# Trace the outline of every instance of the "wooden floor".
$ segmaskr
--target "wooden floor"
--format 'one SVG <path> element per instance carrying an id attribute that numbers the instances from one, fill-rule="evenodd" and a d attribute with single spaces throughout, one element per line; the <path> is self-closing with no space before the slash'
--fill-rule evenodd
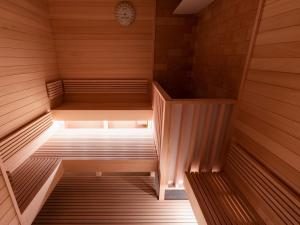
<path id="1" fill-rule="evenodd" d="M 190 201 L 182 200 L 158 201 L 154 189 L 154 179 L 150 177 L 134 176 L 136 177 L 106 177 L 65 175 L 58 184 L 34 222 L 34 224 L 47 224 L 51 225 L 66 224 L 118 224 L 122 225 L 127 224 L 152 224 L 156 225 L 160 224 L 167 225 L 175 224 L 180 225 L 193 224 L 197 224 L 189 202 Z"/>
<path id="2" fill-rule="evenodd" d="M 107 129 L 109 130 L 101 129 L 63 129 L 49 139 L 35 154 L 35 156 L 61 157 L 65 159 L 69 158 L 74 159 L 107 159 L 105 160 L 120 159 L 122 160 L 131 159 L 157 160 L 157 155 L 155 146 L 151 131 L 151 129 Z"/>

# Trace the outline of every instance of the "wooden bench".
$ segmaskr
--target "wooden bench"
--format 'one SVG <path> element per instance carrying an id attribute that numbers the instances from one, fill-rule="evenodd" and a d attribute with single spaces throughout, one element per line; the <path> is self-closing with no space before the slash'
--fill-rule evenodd
<path id="1" fill-rule="evenodd" d="M 282 224 L 299 224 L 300 218 L 300 205 L 299 194 L 296 193 L 261 164 L 243 149 L 235 144 L 232 144 L 227 158 L 226 165 L 223 171 L 218 173 L 186 173 L 185 182 L 185 187 L 197 218 L 201 224 Z"/>
<path id="2" fill-rule="evenodd" d="M 32 121 L 18 130 L 12 133 L 0 141 L 0 156 L 7 170 L 10 171 L 16 168 L 36 150 L 39 146 L 35 150 L 33 146 L 26 149 L 26 146 L 32 145 L 34 141 L 39 137 L 41 137 L 46 130 L 51 127 L 53 119 L 51 112 L 41 116 Z"/>
<path id="3" fill-rule="evenodd" d="M 236 144 L 232 144 L 227 158 L 227 162 L 224 170 L 234 184 L 239 187 L 240 191 L 254 208 L 260 216 L 265 222 L 267 224 L 272 224 L 276 225 L 281 224 L 299 224 L 300 220 L 300 195 L 281 180 L 267 168 L 252 156 L 244 149 L 240 146 Z"/>
<path id="4" fill-rule="evenodd" d="M 151 100 L 150 89 L 148 80 L 106 80 L 60 80 L 52 82 L 46 84 L 49 99 L 50 99 L 52 111 L 54 116 L 57 120 L 129 120 L 150 120 L 152 116 Z"/>
<path id="5" fill-rule="evenodd" d="M 18 205 L 22 214 L 27 207 L 32 201 L 36 195 L 45 183 L 49 177 L 54 171 L 57 167 L 60 161 L 58 158 L 37 157 L 31 156 L 16 169 L 12 172 L 8 174 Z"/>
<path id="6" fill-rule="evenodd" d="M 157 170 L 158 162 L 156 150 L 151 130 L 149 129 L 143 129 L 127 130 L 126 133 L 113 129 L 103 130 L 105 129 L 100 129 L 96 132 L 88 129 L 61 129 L 55 134 L 35 152 L 35 156 L 44 157 L 55 157 L 63 159 L 63 166 L 65 171 L 74 172 L 100 172 L 151 172 Z"/>
<path id="7" fill-rule="evenodd" d="M 230 182 L 227 176 L 222 172 L 220 173 L 186 173 L 186 178 L 185 182 L 186 190 L 192 203 L 193 208 L 198 221 L 201 224 L 217 225 L 230 224 L 264 224 L 249 204 L 238 192 L 238 191 Z"/>
<path id="8" fill-rule="evenodd" d="M 7 185 L 13 196 L 14 207 L 18 214 L 24 225 L 31 224 L 47 197 L 51 192 L 63 171 L 59 158 L 39 157 L 32 156 L 37 149 L 55 132 L 56 126 L 52 126 L 53 122 L 52 115 L 51 113 L 47 113 L 30 122 L 14 132 L 3 138 L 0 142 L 0 162 L 6 177 L 8 174 Z"/>

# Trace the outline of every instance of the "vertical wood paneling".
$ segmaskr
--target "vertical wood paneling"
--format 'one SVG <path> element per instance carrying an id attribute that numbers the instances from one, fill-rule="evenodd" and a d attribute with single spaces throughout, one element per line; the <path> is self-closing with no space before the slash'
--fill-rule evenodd
<path id="1" fill-rule="evenodd" d="M 230 99 L 192 99 L 178 100 L 170 98 L 166 92 L 161 87 L 158 83 L 154 82 L 153 89 L 153 110 L 154 136 L 156 147 L 160 156 L 160 164 L 161 186 L 182 186 L 185 172 L 190 170 L 194 172 L 205 171 L 219 171 L 221 163 L 223 160 L 223 146 L 225 139 L 225 135 L 227 132 L 228 123 L 230 122 L 235 101 Z"/>
<path id="2" fill-rule="evenodd" d="M 234 139 L 250 153 L 254 156 L 298 193 L 300 192 L 300 106 L 300 85 L 299 54 L 300 32 L 299 1 L 295 0 L 277 0 L 279 1 L 266 0 L 263 9 L 262 16 L 248 69 L 241 94 L 241 100 L 239 104 L 239 110 L 235 127 Z"/>
<path id="3" fill-rule="evenodd" d="M 48 110 L 49 106 L 45 85 L 45 81 L 56 79 L 58 74 L 57 69 L 53 38 L 48 16 L 48 10 L 47 1 L 12 0 L 10 1 L 2 1 L 0 7 L 0 138 L 12 132 Z"/>
<path id="4" fill-rule="evenodd" d="M 130 27 L 123 27 L 119 25 L 115 17 L 115 7 L 118 2 L 117 0 L 106 0 L 102 1 L 84 0 L 76 0 L 71 2 L 66 0 L 49 0 L 51 20 L 53 27 L 57 50 L 60 73 L 63 79 L 76 79 L 80 78 L 87 79 L 145 79 L 152 80 L 152 75 L 154 43 L 155 0 L 134 0 L 132 2 L 136 9 L 137 15 L 135 22 Z"/>
<path id="5" fill-rule="evenodd" d="M 175 185 L 182 184 L 184 173 L 187 168 L 194 172 L 220 171 L 219 162 L 222 155 L 222 148 L 229 121 L 231 117 L 233 106 L 232 104 L 212 103 L 203 104 L 201 101 L 192 103 L 176 103 L 176 99 L 172 105 L 170 122 L 171 126 L 168 138 L 169 140 L 169 150 L 168 148 L 169 159 L 167 163 L 169 168 L 168 182 Z"/>

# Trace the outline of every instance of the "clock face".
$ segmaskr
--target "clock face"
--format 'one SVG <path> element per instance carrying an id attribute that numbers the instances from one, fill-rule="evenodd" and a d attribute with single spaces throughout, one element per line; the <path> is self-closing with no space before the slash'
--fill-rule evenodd
<path id="1" fill-rule="evenodd" d="M 136 13 L 135 9 L 131 2 L 127 1 L 120 1 L 116 7 L 116 17 L 120 25 L 124 26 L 128 26 L 132 24 L 135 21 Z"/>

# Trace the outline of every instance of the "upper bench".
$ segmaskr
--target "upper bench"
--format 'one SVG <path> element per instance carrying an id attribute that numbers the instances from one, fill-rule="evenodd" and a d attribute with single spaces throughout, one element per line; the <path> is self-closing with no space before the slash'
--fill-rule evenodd
<path id="1" fill-rule="evenodd" d="M 152 118 L 151 97 L 151 88 L 148 80 L 102 80 L 59 80 L 52 82 L 46 84 L 48 94 L 51 104 L 52 111 L 55 119 L 60 120 L 149 120 Z"/>

